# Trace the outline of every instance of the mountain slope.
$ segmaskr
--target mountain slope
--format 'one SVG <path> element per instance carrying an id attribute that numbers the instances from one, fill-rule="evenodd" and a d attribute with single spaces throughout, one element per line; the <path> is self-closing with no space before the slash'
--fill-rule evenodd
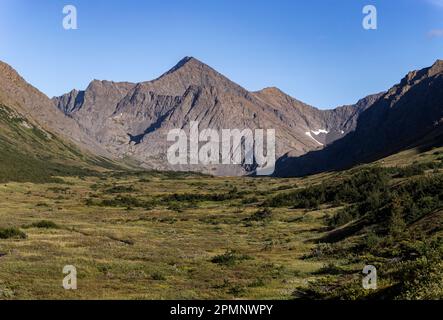
<path id="1" fill-rule="evenodd" d="M 93 152 L 100 155 L 108 155 L 103 148 L 80 129 L 77 123 L 58 110 L 54 110 L 54 104 L 48 97 L 26 82 L 15 70 L 5 63 L 0 62 L 0 102 L 26 117 L 30 121 L 36 123 L 44 129 L 48 130 L 60 135 L 64 138 L 71 140 L 82 148 Z"/>
<path id="2" fill-rule="evenodd" d="M 342 139 L 320 151 L 309 153 L 301 157 L 283 157 L 277 164 L 277 176 L 283 176 L 302 175 L 347 168 L 360 163 L 367 163 L 393 154 L 412 147 L 431 146 L 438 146 L 443 144 L 443 61 L 439 60 L 432 66 L 422 70 L 410 72 L 400 83 L 392 88 L 374 103 L 371 108 L 362 113 L 358 120 L 356 130 Z"/>
<path id="3" fill-rule="evenodd" d="M 76 123 L 54 108 L 52 102 L 43 94 L 28 84 L 8 65 L 0 62 L 0 181 L 27 181 L 40 182 L 51 181 L 53 176 L 59 175 L 84 174 L 98 165 L 112 165 L 99 155 L 106 153 L 82 132 Z M 94 155 L 86 150 L 94 150 Z M 78 145 L 73 144 L 70 139 Z"/>

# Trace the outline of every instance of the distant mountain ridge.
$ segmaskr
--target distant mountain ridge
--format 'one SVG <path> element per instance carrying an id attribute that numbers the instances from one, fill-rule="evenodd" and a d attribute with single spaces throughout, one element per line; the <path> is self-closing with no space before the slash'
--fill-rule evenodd
<path id="1" fill-rule="evenodd" d="M 156 169 L 195 170 L 218 175 L 239 175 L 251 173 L 251 169 L 244 166 L 169 166 L 165 158 L 167 147 L 166 135 L 169 130 L 175 128 L 188 129 L 191 121 L 198 121 L 201 128 L 222 129 L 275 129 L 277 137 L 277 156 L 280 157 L 289 152 L 298 155 L 320 148 L 342 137 L 355 128 L 356 120 L 361 112 L 371 105 L 374 99 L 369 97 L 355 106 L 347 106 L 331 110 L 320 110 L 292 98 L 276 88 L 269 88 L 256 92 L 250 92 L 230 80 L 207 65 L 192 57 L 186 57 L 170 70 L 155 80 L 138 83 L 118 83 L 94 80 L 85 91 L 74 91 L 53 100 L 57 108 L 76 121 L 82 128 L 108 151 L 117 157 L 129 157 L 137 159 L 143 167 Z"/>

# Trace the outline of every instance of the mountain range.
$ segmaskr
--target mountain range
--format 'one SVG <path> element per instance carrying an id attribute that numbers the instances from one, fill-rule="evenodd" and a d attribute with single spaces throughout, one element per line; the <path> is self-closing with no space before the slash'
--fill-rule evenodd
<path id="1" fill-rule="evenodd" d="M 355 130 L 343 138 L 321 150 L 308 153 L 300 157 L 288 154 L 278 161 L 276 174 L 280 176 L 300 176 L 327 171 L 345 169 L 361 163 L 369 163 L 407 149 L 417 148 L 424 150 L 443 145 L 443 61 L 439 60 L 429 68 L 411 72 L 396 85 L 382 95 L 364 112 L 359 117 Z"/>
<path id="2" fill-rule="evenodd" d="M 329 110 L 321 110 L 293 98 L 276 88 L 268 88 L 255 92 L 250 92 L 195 58 L 186 57 L 170 70 L 154 80 L 139 83 L 103 81 L 95 80 L 83 91 L 74 90 L 60 97 L 49 98 L 30 85 L 5 63 L 0 63 L 0 104 L 12 118 L 23 119 L 20 131 L 38 128 L 51 141 L 58 139 L 61 148 L 68 148 L 71 161 L 76 161 L 75 153 L 94 162 L 109 158 L 111 162 L 149 169 L 197 171 L 217 175 L 241 175 L 254 174 L 254 167 L 246 165 L 170 165 L 165 157 L 170 144 L 166 137 L 169 130 L 177 128 L 188 130 L 191 122 L 198 121 L 201 128 L 222 129 L 276 129 L 277 176 L 297 176 L 347 168 L 357 164 L 376 160 L 407 148 L 441 144 L 443 139 L 443 61 L 438 60 L 432 67 L 409 73 L 401 82 L 385 92 L 367 96 L 353 105 L 343 106 Z M 1 130 L 0 143 L 7 140 L 10 147 L 18 138 L 17 130 Z M 19 149 L 26 144 L 36 147 L 31 140 L 22 140 Z M 61 155 L 45 155 L 56 159 Z"/>

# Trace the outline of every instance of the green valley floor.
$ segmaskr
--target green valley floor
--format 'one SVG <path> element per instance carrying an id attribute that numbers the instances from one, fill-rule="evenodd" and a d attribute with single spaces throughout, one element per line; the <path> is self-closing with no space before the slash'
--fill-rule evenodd
<path id="1" fill-rule="evenodd" d="M 331 173 L 298 179 L 250 178 L 220 178 L 194 174 L 180 173 L 103 171 L 96 174 L 62 176 L 50 183 L 8 182 L 0 184 L 0 299 L 322 299 L 438 299 L 443 297 L 442 269 L 443 173 L 443 149 L 434 149 L 420 155 L 411 151 L 386 159 L 382 162 L 338 173 Z M 362 271 L 365 265 L 375 265 L 378 272 L 378 290 L 362 289 Z M 62 286 L 64 265 L 74 265 L 78 273 L 78 290 L 65 290 Z"/>

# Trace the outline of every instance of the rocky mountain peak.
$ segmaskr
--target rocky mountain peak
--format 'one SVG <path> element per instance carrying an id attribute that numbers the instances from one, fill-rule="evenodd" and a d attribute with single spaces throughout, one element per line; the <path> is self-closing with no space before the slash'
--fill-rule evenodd
<path id="1" fill-rule="evenodd" d="M 426 68 L 409 72 L 401 81 L 400 83 L 394 86 L 389 90 L 385 96 L 385 99 L 394 99 L 392 102 L 396 101 L 409 91 L 410 89 L 424 81 L 443 73 L 443 60 L 438 60 L 430 67 Z"/>
<path id="2" fill-rule="evenodd" d="M 198 65 L 199 64 L 203 64 L 203 63 L 193 57 L 192 57 L 187 56 L 182 59 L 172 68 L 167 72 L 165 73 L 168 74 L 173 73 L 173 72 L 178 70 L 183 67 L 184 67 L 188 64 Z"/>
<path id="3" fill-rule="evenodd" d="M 0 62 L 0 72 L 1 74 L 6 76 L 8 75 L 17 77 L 18 75 L 16 71 L 9 65 L 8 64 L 1 61 Z"/>
<path id="4" fill-rule="evenodd" d="M 217 88 L 222 91 L 229 92 L 241 95 L 248 95 L 246 90 L 206 64 L 195 58 L 191 57 L 186 57 L 181 60 L 171 69 L 156 79 L 151 81 L 144 82 L 151 90 L 165 95 L 180 96 L 184 94 L 190 86 L 193 86 L 203 88 Z"/>
<path id="5" fill-rule="evenodd" d="M 270 95 L 285 95 L 285 93 L 278 88 L 276 87 L 267 87 L 263 89 L 258 91 L 257 93 L 269 94 Z"/>
<path id="6" fill-rule="evenodd" d="M 170 75 L 176 73 L 189 73 L 193 74 L 200 73 L 204 73 L 202 72 L 208 73 L 217 72 L 204 63 L 197 59 L 193 57 L 189 57 L 187 56 L 182 59 L 173 67 L 168 71 L 158 78 L 159 79 L 160 79 L 168 75 Z"/>
<path id="7" fill-rule="evenodd" d="M 431 67 L 429 70 L 429 76 L 433 76 L 440 73 L 443 73 L 443 60 L 437 60 Z"/>
<path id="8" fill-rule="evenodd" d="M 24 80 L 19 76 L 19 75 L 15 69 L 14 69 L 9 65 L 1 61 L 0 62 L 0 76 L 10 81 Z"/>
<path id="9" fill-rule="evenodd" d="M 128 87 L 132 87 L 136 85 L 134 83 L 126 82 L 117 82 L 105 80 L 100 80 L 94 79 L 88 86 L 86 90 L 84 91 L 97 91 L 101 90 L 118 89 Z"/>
<path id="10" fill-rule="evenodd" d="M 406 77 L 403 79 L 402 84 L 406 83 L 409 84 L 413 84 L 418 82 L 426 78 L 432 77 L 443 72 L 443 60 L 437 60 L 431 67 L 419 70 L 412 71 L 408 73 Z"/>

